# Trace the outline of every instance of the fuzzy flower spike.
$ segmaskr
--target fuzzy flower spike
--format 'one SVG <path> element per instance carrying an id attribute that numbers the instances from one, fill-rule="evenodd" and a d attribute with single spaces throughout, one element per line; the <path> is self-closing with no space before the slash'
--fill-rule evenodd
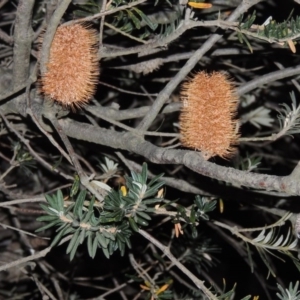
<path id="1" fill-rule="evenodd" d="M 192 149 L 200 150 L 206 159 L 215 156 L 219 156 L 226 159 L 230 158 L 235 153 L 236 149 L 234 146 L 238 144 L 239 135 L 237 131 L 238 125 L 238 121 L 234 118 L 236 115 L 238 97 L 235 91 L 235 87 L 228 77 L 224 74 L 219 72 L 208 74 L 204 72 L 200 72 L 187 82 L 183 86 L 181 94 L 183 105 L 180 116 L 181 140 L 182 145 Z"/>
<path id="2" fill-rule="evenodd" d="M 98 80 L 99 72 L 99 65 L 97 57 L 97 43 L 98 39 L 96 30 L 91 29 L 87 26 L 79 24 L 67 26 L 59 26 L 57 30 L 51 45 L 49 61 L 47 65 L 47 72 L 41 77 L 41 90 L 44 95 L 64 106 L 68 106 L 72 108 L 80 107 L 87 103 L 94 94 Z"/>

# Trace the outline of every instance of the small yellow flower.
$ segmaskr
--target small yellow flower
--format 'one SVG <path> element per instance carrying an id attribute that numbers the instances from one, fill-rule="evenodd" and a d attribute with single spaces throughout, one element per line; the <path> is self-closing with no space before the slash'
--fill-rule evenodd
<path id="1" fill-rule="evenodd" d="M 126 186 L 121 186 L 121 188 L 120 188 L 123 196 L 126 196 L 127 194 L 127 190 Z"/>

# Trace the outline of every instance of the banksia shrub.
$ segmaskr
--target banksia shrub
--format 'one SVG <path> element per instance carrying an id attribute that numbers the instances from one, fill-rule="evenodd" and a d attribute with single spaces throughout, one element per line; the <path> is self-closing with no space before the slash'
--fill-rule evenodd
<path id="1" fill-rule="evenodd" d="M 87 103 L 94 93 L 96 88 L 99 72 L 99 67 L 97 57 L 97 34 L 96 30 L 91 29 L 81 24 L 58 27 L 51 46 L 49 61 L 47 65 L 47 72 L 41 77 L 41 90 L 43 94 L 65 106 L 79 107 Z"/>
<path id="2" fill-rule="evenodd" d="M 232 83 L 225 74 L 219 72 L 215 72 L 211 74 L 200 72 L 187 82 L 183 86 L 181 94 L 183 105 L 180 116 L 181 141 L 182 145 L 196 150 L 200 150 L 205 158 L 208 159 L 213 156 L 219 156 L 224 158 L 228 158 L 232 156 L 237 148 L 233 147 L 238 143 L 237 122 L 234 118 L 236 114 L 236 110 L 238 97 L 235 92 L 235 89 Z"/>

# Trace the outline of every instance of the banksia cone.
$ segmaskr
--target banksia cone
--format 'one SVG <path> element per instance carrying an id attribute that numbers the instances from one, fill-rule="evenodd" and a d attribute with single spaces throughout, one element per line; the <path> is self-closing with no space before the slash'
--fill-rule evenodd
<path id="1" fill-rule="evenodd" d="M 56 101 L 65 106 L 79 107 L 87 103 L 94 93 L 96 88 L 99 72 L 99 67 L 97 57 L 97 34 L 96 30 L 91 29 L 86 26 L 79 24 L 58 27 L 51 46 L 49 61 L 47 65 L 47 72 L 41 77 L 41 91 L 51 99 Z"/>
<path id="2" fill-rule="evenodd" d="M 229 158 L 234 154 L 235 150 L 234 145 L 238 144 L 237 122 L 234 118 L 236 114 L 237 102 L 238 98 L 232 83 L 225 74 L 218 72 L 208 74 L 204 72 L 200 72 L 187 82 L 183 86 L 181 97 L 183 101 L 183 105 L 180 117 L 181 139 L 182 145 L 192 149 L 200 150 L 206 159 L 217 155 L 224 158 Z"/>

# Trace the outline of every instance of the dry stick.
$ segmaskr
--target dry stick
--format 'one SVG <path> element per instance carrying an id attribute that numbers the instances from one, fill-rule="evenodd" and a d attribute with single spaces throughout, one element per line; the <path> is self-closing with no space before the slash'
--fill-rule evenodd
<path id="1" fill-rule="evenodd" d="M 10 0 L 3 0 L 1 1 L 0 2 L 0 10 L 6 3 Z"/>
<path id="2" fill-rule="evenodd" d="M 227 29 L 234 23 L 230 22 L 226 22 L 221 20 L 207 21 L 201 21 L 185 20 L 175 31 L 168 35 L 164 38 L 160 38 L 154 39 L 154 41 L 149 43 L 145 45 L 135 46 L 127 48 L 121 48 L 117 47 L 117 49 L 113 49 L 113 51 L 109 45 L 107 45 L 107 49 L 104 45 L 99 54 L 99 57 L 113 57 L 138 53 L 141 56 L 147 55 L 151 49 L 157 48 L 162 48 L 178 38 L 180 36 L 186 31 L 193 28 L 198 27 L 218 27 L 223 29 Z M 195 52 L 194 50 L 189 56 L 184 59 L 190 58 Z M 238 49 L 239 53 L 246 52 Z M 165 59 L 160 59 L 161 63 L 165 61 Z M 236 27 L 239 23 L 235 23 Z M 236 50 L 234 54 L 238 54 Z M 156 49 L 157 52 L 160 49 Z M 176 54 L 179 56 L 181 54 Z"/>
<path id="3" fill-rule="evenodd" d="M 84 124 L 68 119 L 60 120 L 65 133 L 70 137 L 110 147 L 116 149 L 122 149 L 142 156 L 146 158 L 151 162 L 158 164 L 173 164 L 177 165 L 182 164 L 199 174 L 215 179 L 231 183 L 237 186 L 251 187 L 260 190 L 285 192 L 288 195 L 300 195 L 300 190 L 299 181 L 290 176 L 278 176 L 263 174 L 256 174 L 231 168 L 220 166 L 205 160 L 203 158 L 199 152 L 184 150 L 177 150 L 160 148 L 130 133 L 121 133 L 93 126 L 88 124 Z"/>
<path id="4" fill-rule="evenodd" d="M 102 114 L 98 114 L 97 116 L 102 119 L 116 126 L 124 129 L 128 131 L 136 134 L 139 135 L 157 136 L 164 137 L 179 137 L 179 134 L 177 133 L 169 133 L 150 131 L 142 131 L 135 128 L 131 127 L 107 117 Z"/>
<path id="5" fill-rule="evenodd" d="M 139 53 L 140 56 L 147 55 L 155 48 L 162 47 L 164 47 L 182 35 L 185 31 L 194 27 L 192 23 L 190 22 L 183 23 L 183 24 L 177 28 L 174 32 L 162 39 L 160 38 L 155 39 L 153 42 L 146 44 L 138 46 L 129 47 L 124 49 L 124 48 L 116 50 L 112 50 L 111 48 L 106 49 L 104 46 L 98 54 L 99 58 L 113 57 L 132 54 Z"/>
<path id="6" fill-rule="evenodd" d="M 12 45 L 14 40 L 13 39 L 11 36 L 6 33 L 1 29 L 0 30 L 0 40 L 2 40 L 7 43 L 7 44 Z"/>
<path id="7" fill-rule="evenodd" d="M 82 178 L 86 177 L 85 173 L 84 173 L 80 164 L 77 158 L 73 148 L 69 140 L 65 134 L 58 121 L 55 117 L 53 118 L 49 118 L 49 119 L 52 123 L 52 124 L 60 136 L 71 158 L 72 162 L 73 163 L 77 173 L 78 173 L 79 177 Z"/>
<path id="8" fill-rule="evenodd" d="M 43 166 L 47 169 L 56 173 L 64 177 L 64 178 L 73 180 L 73 177 L 63 173 L 54 168 L 47 162 L 42 158 L 34 151 L 30 145 L 30 142 L 26 139 L 16 130 L 14 128 L 6 118 L 0 110 L 0 115 L 4 121 L 6 125 L 11 131 L 15 133 L 22 143 L 24 143 L 28 149 L 31 155 Z"/>
<path id="9" fill-rule="evenodd" d="M 41 50 L 40 64 L 41 74 L 43 75 L 46 73 L 47 69 L 46 65 L 49 59 L 51 44 L 58 26 L 62 17 L 67 9 L 72 0 L 63 0 L 65 1 L 60 1 L 57 7 L 50 20 L 49 26 L 48 27 L 43 38 L 43 42 Z"/>
<path id="10" fill-rule="evenodd" d="M 29 74 L 30 60 L 30 55 L 33 32 L 31 25 L 33 8 L 36 0 L 20 0 L 18 5 L 15 24 L 14 38 L 13 61 L 13 89 L 25 83 Z"/>
<path id="11" fill-rule="evenodd" d="M 100 48 L 101 46 L 102 48 L 103 38 L 103 34 L 104 26 L 105 16 L 104 14 L 101 18 L 100 22 L 99 33 L 99 50 Z M 106 8 L 107 0 L 103 0 L 102 2 L 102 6 L 100 12 L 101 13 L 103 13 L 104 12 Z"/>
<path id="12" fill-rule="evenodd" d="M 21 232 L 28 235 L 39 238 L 46 240 L 50 240 L 50 238 L 46 238 L 40 237 L 39 236 L 28 231 L 23 230 L 16 227 L 5 224 L 4 224 L 0 222 L 0 227 L 1 225 L 4 229 L 8 229 L 6 228 L 13 230 L 18 231 L 16 232 Z"/>
<path id="13" fill-rule="evenodd" d="M 93 115 L 97 117 L 101 118 L 102 115 L 104 115 L 108 118 L 119 121 L 124 120 L 133 119 L 143 117 L 148 113 L 151 108 L 151 106 L 147 106 L 136 108 L 131 109 L 119 110 L 109 107 L 97 106 L 87 106 L 86 105 L 85 110 L 89 112 Z M 166 106 L 162 111 L 161 113 L 165 113 L 166 114 L 176 112 L 180 110 L 182 104 L 178 102 L 174 103 L 171 103 Z"/>
<path id="14" fill-rule="evenodd" d="M 41 197 L 40 197 L 24 199 L 11 200 L 11 201 L 0 202 L 0 207 L 4 207 L 13 205 L 18 204 L 30 203 L 39 202 L 46 202 L 45 197 L 43 196 Z"/>
<path id="15" fill-rule="evenodd" d="M 211 293 L 211 291 L 205 287 L 204 282 L 199 279 L 192 273 L 181 263 L 177 260 L 175 256 L 171 253 L 168 247 L 166 247 L 153 237 L 145 231 L 141 229 L 139 229 L 139 233 L 158 248 L 170 259 L 173 264 L 177 266 L 180 270 L 190 278 L 193 282 L 209 299 L 213 300 L 217 300 L 217 297 Z"/>
<path id="16" fill-rule="evenodd" d="M 69 163 L 72 163 L 70 158 L 69 156 L 55 140 L 52 135 L 45 130 L 40 124 L 37 116 L 35 114 L 33 109 L 32 111 L 31 105 L 27 110 L 27 112 L 35 123 L 39 129 L 49 140 L 65 158 Z"/>
<path id="17" fill-rule="evenodd" d="M 41 292 L 42 299 L 49 299 L 49 298 L 53 300 L 57 300 L 57 299 L 48 289 L 43 283 L 39 281 L 39 280 L 35 274 L 30 274 L 29 277 L 34 281 L 36 285 L 39 290 L 40 294 Z"/>
<path id="18" fill-rule="evenodd" d="M 49 251 L 50 251 L 52 247 L 49 246 L 43 250 L 34 254 L 17 260 L 10 263 L 8 263 L 4 265 L 0 266 L 0 272 L 8 269 L 14 267 L 19 266 L 19 265 L 33 260 L 46 256 Z"/>
<path id="19" fill-rule="evenodd" d="M 25 257 L 22 258 L 12 262 L 8 263 L 4 265 L 0 266 L 0 272 L 3 271 L 4 271 L 13 267 L 19 266 L 21 264 L 38 259 L 39 258 L 46 256 L 47 254 L 52 249 L 51 245 L 43 250 L 32 255 Z M 68 236 L 64 238 L 63 238 L 58 245 L 61 245 L 66 242 L 72 238 L 72 236 Z"/>
<path id="20" fill-rule="evenodd" d="M 299 66 L 287 68 L 283 70 L 280 70 L 266 74 L 267 75 L 260 76 L 256 78 L 237 88 L 237 92 L 239 96 L 246 94 L 255 89 L 271 82 L 275 81 L 300 74 L 300 65 L 297 65 Z"/>
<path id="21" fill-rule="evenodd" d="M 139 96 L 148 97 L 149 95 L 153 96 L 157 96 L 157 93 L 153 94 L 148 94 L 136 92 L 126 90 L 112 85 L 101 81 L 97 82 L 102 85 L 107 86 L 118 91 L 122 93 L 125 93 Z M 116 67 L 115 69 L 117 69 Z M 125 67 L 124 68 L 125 70 Z"/>
<path id="22" fill-rule="evenodd" d="M 264 75 L 252 80 L 238 88 L 237 91 L 238 95 L 243 95 L 265 84 L 282 79 L 288 77 L 294 76 L 300 74 L 300 64 L 299 66 L 287 68 L 282 70 L 280 70 Z M 254 141 L 275 141 L 287 133 L 285 132 L 290 128 L 282 128 L 279 133 L 275 133 L 269 136 L 263 137 L 240 138 L 239 141 L 243 142 Z"/>
<path id="23" fill-rule="evenodd" d="M 101 17 L 104 16 L 116 13 L 116 12 L 124 10 L 138 5 L 142 3 L 148 1 L 146 0 L 140 0 L 132 2 L 129 4 L 118 7 L 117 8 L 95 14 L 94 15 L 79 19 L 70 21 L 65 23 L 64 24 L 64 25 L 68 25 L 77 23 L 82 22 L 88 22 Z"/>
<path id="24" fill-rule="evenodd" d="M 104 22 L 104 25 L 108 27 L 116 32 L 129 38 L 130 39 L 131 39 L 143 44 L 148 44 L 148 42 L 142 39 L 138 38 L 137 38 L 134 36 L 125 32 L 126 31 L 123 31 L 112 25 L 106 22 Z"/>
<path id="25" fill-rule="evenodd" d="M 137 128 L 146 131 L 151 125 L 154 120 L 155 119 L 165 103 L 169 98 L 171 94 L 174 90 L 195 66 L 207 51 L 209 51 L 214 44 L 221 39 L 222 35 L 213 34 L 193 55 L 173 78 L 159 94 L 151 109 L 141 122 Z M 249 8 L 262 1 L 263 0 L 257 0 L 253 1 L 243 1 L 230 16 L 226 21 L 234 21 L 242 14 L 246 12 Z"/>
<path id="26" fill-rule="evenodd" d="M 93 188 L 89 182 L 89 180 L 82 168 L 71 144 L 67 136 L 64 132 L 58 120 L 54 117 L 50 117 L 49 119 L 56 130 L 60 136 L 65 146 L 66 147 L 71 159 L 82 184 L 94 195 L 98 198 L 99 202 L 103 198 L 98 191 Z"/>
<path id="27" fill-rule="evenodd" d="M 23 83 L 25 84 L 22 84 L 16 87 L 11 91 L 6 92 L 3 96 L 3 93 L 0 98 L 0 101 L 4 100 L 18 93 L 27 87 L 27 83 Z M 36 81 L 36 77 L 32 77 L 31 81 L 33 82 Z"/>
<path id="28" fill-rule="evenodd" d="M 144 282 L 148 281 L 151 285 L 151 286 L 155 286 L 155 282 L 154 281 L 150 276 L 148 273 L 148 270 L 143 269 L 143 267 L 135 260 L 134 255 L 130 253 L 129 256 L 129 260 L 131 265 L 134 269 L 140 278 L 144 280 Z"/>

